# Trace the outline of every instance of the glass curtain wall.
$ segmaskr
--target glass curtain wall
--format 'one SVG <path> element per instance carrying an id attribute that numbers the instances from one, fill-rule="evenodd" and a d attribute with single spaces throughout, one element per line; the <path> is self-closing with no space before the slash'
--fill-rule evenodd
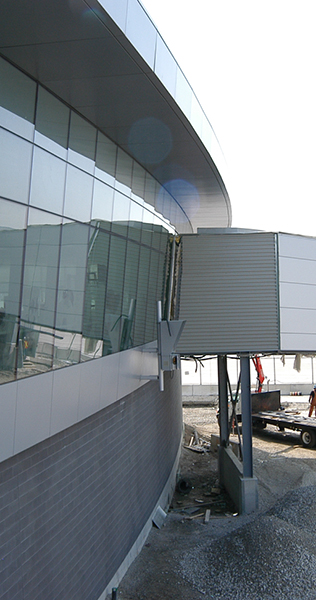
<path id="1" fill-rule="evenodd" d="M 172 225 L 168 217 L 180 211 L 173 198 L 164 191 L 164 207 L 171 206 L 161 214 L 161 190 L 159 185 L 143 168 L 92 125 L 31 79 L 7 62 L 0 58 L 0 303 L 0 383 L 103 356 L 149 342 L 156 338 L 156 302 L 163 298 L 163 281 L 168 240 L 176 231 L 176 218 Z"/>

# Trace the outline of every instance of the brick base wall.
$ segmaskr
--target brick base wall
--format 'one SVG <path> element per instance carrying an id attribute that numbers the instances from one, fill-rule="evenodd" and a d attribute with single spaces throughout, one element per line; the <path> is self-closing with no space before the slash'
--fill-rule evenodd
<path id="1" fill-rule="evenodd" d="M 165 373 L 165 393 L 160 393 L 157 382 L 150 382 L 137 391 L 80 423 L 0 464 L 0 599 L 6 600 L 97 600 L 119 567 L 150 516 L 174 464 L 182 433 L 182 418 L 180 374 L 176 371 L 172 377 Z"/>

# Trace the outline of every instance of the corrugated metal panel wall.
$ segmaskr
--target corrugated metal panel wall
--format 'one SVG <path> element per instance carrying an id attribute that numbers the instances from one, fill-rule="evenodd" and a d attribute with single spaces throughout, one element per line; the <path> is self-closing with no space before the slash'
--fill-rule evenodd
<path id="1" fill-rule="evenodd" d="M 200 354 L 277 351 L 279 347 L 279 331 L 276 255 L 276 233 L 202 233 L 183 236 L 183 268 L 181 288 L 180 318 L 187 320 L 177 350 L 184 354 Z"/>

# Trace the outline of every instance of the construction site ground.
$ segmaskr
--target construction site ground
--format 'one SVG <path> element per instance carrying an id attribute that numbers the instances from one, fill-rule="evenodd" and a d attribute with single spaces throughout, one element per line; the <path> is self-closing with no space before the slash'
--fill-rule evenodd
<path id="1" fill-rule="evenodd" d="M 180 489 L 176 490 L 162 527 L 153 527 L 144 547 L 127 572 L 116 593 L 119 600 L 287 600 L 316 600 L 316 448 L 306 449 L 301 446 L 299 432 L 286 431 L 282 433 L 272 426 L 253 434 L 254 475 L 258 478 L 259 510 L 249 515 L 238 515 L 228 496 L 218 485 L 217 449 L 210 449 L 211 435 L 219 433 L 215 406 L 195 404 L 183 408 L 184 432 L 179 474 Z M 298 403 L 281 401 L 286 410 L 296 411 L 307 417 L 308 399 L 300 398 Z M 237 441 L 237 436 L 233 435 L 231 439 Z"/>

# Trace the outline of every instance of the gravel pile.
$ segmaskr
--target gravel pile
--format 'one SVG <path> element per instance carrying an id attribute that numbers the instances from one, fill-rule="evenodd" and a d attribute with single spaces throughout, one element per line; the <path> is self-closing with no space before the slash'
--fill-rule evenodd
<path id="1" fill-rule="evenodd" d="M 291 492 L 270 511 L 235 531 L 209 544 L 204 541 L 188 552 L 185 552 L 180 562 L 181 577 L 191 585 L 205 598 L 215 600 L 259 600 L 297 600 L 303 597 L 308 600 L 316 599 L 316 550 L 315 535 L 316 487 L 312 486 Z"/>

